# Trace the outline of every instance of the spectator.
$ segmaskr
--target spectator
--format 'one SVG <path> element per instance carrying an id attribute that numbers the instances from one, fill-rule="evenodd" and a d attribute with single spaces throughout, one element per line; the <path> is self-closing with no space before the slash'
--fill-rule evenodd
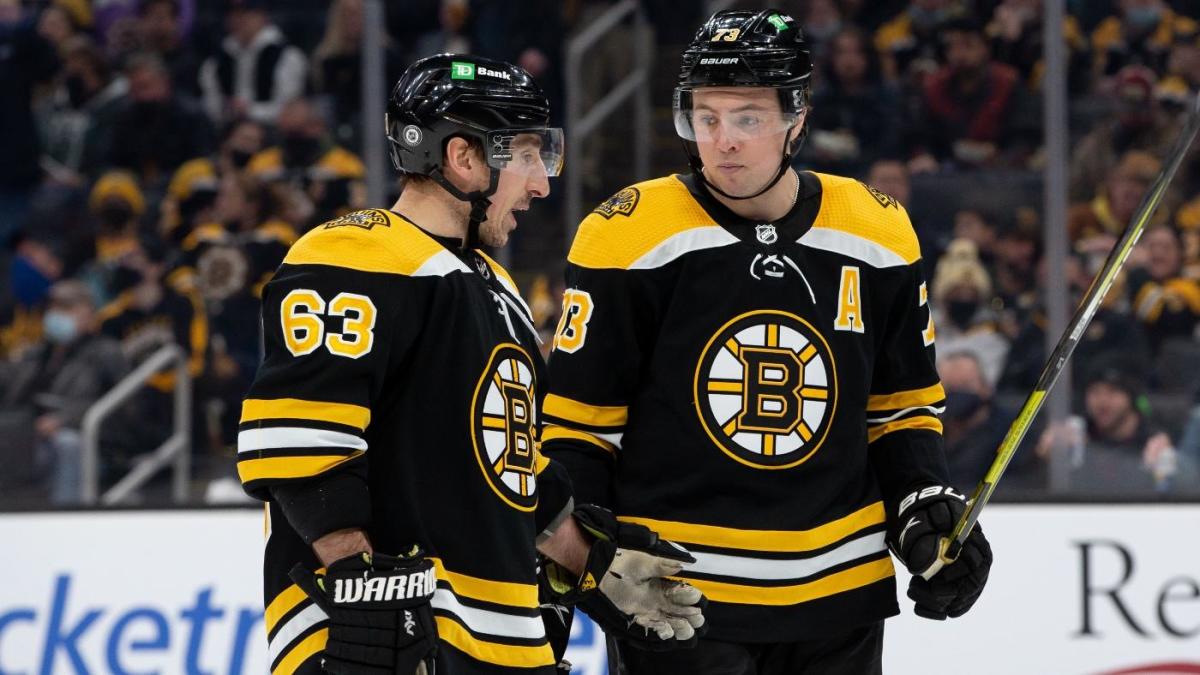
<path id="1" fill-rule="evenodd" d="M 976 247 L 980 260 L 989 271 L 995 266 L 998 235 L 995 224 L 990 217 L 981 210 L 970 208 L 963 208 L 954 214 L 953 238 L 966 240 L 972 242 Z"/>
<path id="2" fill-rule="evenodd" d="M 1176 42 L 1171 49 L 1164 78 L 1160 81 L 1156 91 L 1156 97 L 1165 105 L 1174 110 L 1184 110 L 1200 89 L 1200 38 Z"/>
<path id="3" fill-rule="evenodd" d="M 118 382 L 128 370 L 119 346 L 112 339 L 98 335 L 94 300 L 87 286 L 78 281 L 67 280 L 56 283 L 49 291 L 49 304 L 44 319 L 45 342 L 15 363 L 0 365 L 0 407 L 7 409 L 29 406 L 33 408 L 36 445 L 35 460 L 49 475 L 49 499 L 54 506 L 76 503 L 80 497 L 81 480 L 80 471 L 82 444 L 80 430 L 84 414 L 91 405 Z"/>
<path id="4" fill-rule="evenodd" d="M 206 60 L 201 67 L 200 84 L 206 109 L 211 119 L 218 123 L 245 116 L 265 125 L 273 124 L 284 103 L 303 94 L 307 73 L 307 60 L 299 49 L 289 44 L 278 27 L 272 24 L 263 0 L 232 0 L 226 15 L 227 36 L 218 54 Z"/>
<path id="5" fill-rule="evenodd" d="M 994 390 L 984 376 L 983 369 L 978 359 L 972 352 L 950 352 L 937 360 L 937 369 L 946 393 L 946 408 L 942 416 L 946 454 L 952 486 L 968 494 L 985 474 L 1013 419 L 1013 414 L 999 407 L 993 399 Z M 1011 485 L 1010 480 L 1015 472 L 1011 471 L 1006 477 L 1006 485 Z"/>
<path id="6" fill-rule="evenodd" d="M 946 51 L 946 64 L 926 80 L 921 117 L 915 132 L 918 155 L 927 154 L 940 163 L 950 163 L 964 167 L 994 166 L 1006 159 L 1002 154 L 1014 140 L 1019 78 L 1015 69 L 991 59 L 989 46 L 981 26 L 970 18 L 960 17 L 946 23 L 940 31 Z"/>
<path id="7" fill-rule="evenodd" d="M 0 359 L 16 360 L 41 340 L 44 305 L 49 289 L 63 274 L 64 266 L 58 242 L 44 232 L 20 232 L 11 239 L 13 255 L 8 265 L 7 284 L 0 285 Z"/>
<path id="8" fill-rule="evenodd" d="M 169 72 L 174 89 L 190 98 L 198 99 L 200 95 L 199 80 L 200 59 L 191 43 L 183 39 L 180 23 L 180 0 L 141 0 L 138 7 L 137 36 L 140 49 L 157 55 L 165 64 Z"/>
<path id="9" fill-rule="evenodd" d="M 57 51 L 61 54 L 66 43 L 77 36 L 81 36 L 83 30 L 90 26 L 91 20 L 91 9 L 87 2 L 80 0 L 59 0 L 50 4 L 43 9 L 38 19 L 37 28 L 38 34 L 55 47 Z"/>
<path id="10" fill-rule="evenodd" d="M 52 165 L 51 175 L 59 183 L 80 188 L 85 180 L 84 174 L 92 174 L 104 164 L 99 130 L 110 128 L 128 93 L 128 81 L 123 77 L 114 77 L 104 54 L 88 37 L 78 36 L 69 40 L 62 48 L 64 63 L 58 86 L 39 108 L 38 114 L 46 163 Z"/>
<path id="11" fill-rule="evenodd" d="M 1102 261 L 1108 254 L 1116 240 L 1125 230 L 1150 186 L 1161 170 L 1161 163 L 1148 153 L 1131 151 L 1125 154 L 1104 182 L 1102 188 L 1090 202 L 1072 205 L 1068 213 L 1068 234 L 1075 250 L 1091 258 L 1094 264 Z M 1168 214 L 1166 209 L 1159 209 L 1154 216 L 1155 222 L 1164 222 Z"/>
<path id="12" fill-rule="evenodd" d="M 810 50 L 811 57 L 814 63 L 825 63 L 829 52 L 830 42 L 844 27 L 842 14 L 838 4 L 832 0 L 811 0 L 805 4 L 805 10 L 800 17 L 800 23 L 804 28 L 804 34 Z M 866 37 L 862 35 L 864 42 Z"/>
<path id="13" fill-rule="evenodd" d="M 1118 0 L 1119 16 L 1111 16 L 1100 23 L 1092 34 L 1092 43 L 1094 68 L 1097 76 L 1109 76 L 1130 65 L 1140 65 L 1160 73 L 1165 71 L 1168 53 L 1172 44 L 1180 37 L 1195 37 L 1198 27 L 1194 19 L 1174 13 L 1162 0 Z"/>
<path id="14" fill-rule="evenodd" d="M 134 175 L 126 171 L 111 171 L 101 176 L 94 185 L 89 200 L 89 211 L 95 222 L 95 234 L 94 255 L 89 276 L 95 288 L 99 290 L 98 297 L 104 304 L 112 298 L 107 292 L 114 284 L 114 276 L 121 261 L 140 247 L 139 219 L 145 212 L 145 199 Z"/>
<path id="15" fill-rule="evenodd" d="M 994 314 L 990 307 L 992 296 L 992 285 L 990 277 L 979 260 L 977 250 L 971 242 L 964 240 L 953 241 L 937 264 L 930 290 L 932 314 L 937 333 L 936 338 L 939 349 L 948 352 L 966 351 L 971 353 L 978 359 L 988 385 L 993 387 L 998 380 L 1009 348 L 1008 340 L 999 332 Z"/>
<path id="16" fill-rule="evenodd" d="M 908 206 L 911 195 L 911 180 L 908 168 L 903 162 L 890 159 L 882 159 L 873 163 L 867 173 L 866 181 L 868 185 L 894 198 L 903 206 Z"/>
<path id="17" fill-rule="evenodd" d="M 291 184 L 304 192 L 314 206 L 313 222 L 322 222 L 344 214 L 364 200 L 362 180 L 365 174 L 365 168 L 357 156 L 334 143 L 327 132 L 325 120 L 318 109 L 308 100 L 297 99 L 286 104 L 280 113 L 278 121 L 280 143 L 253 156 L 247 168 L 250 175 L 262 182 L 281 182 Z"/>
<path id="18" fill-rule="evenodd" d="M 897 115 L 901 100 L 894 88 L 882 80 L 877 57 L 865 34 L 856 28 L 848 28 L 831 37 L 828 60 L 813 95 L 808 119 L 811 131 L 802 155 L 815 170 L 843 175 L 861 175 L 878 157 L 893 157 L 899 155 Z"/>
<path id="19" fill-rule="evenodd" d="M 41 178 L 39 139 L 31 107 L 34 86 L 50 79 L 60 67 L 53 47 L 36 32 L 32 17 L 24 17 L 18 0 L 0 0 L 0 89 L 5 95 L 6 104 L 0 107 L 0 148 L 4 148 L 4 158 L 0 165 L 0 246 L 20 227 L 29 208 L 31 192 Z"/>
<path id="20" fill-rule="evenodd" d="M 1099 125 L 1081 139 L 1072 152 L 1070 170 L 1070 196 L 1073 201 L 1083 201 L 1094 197 L 1098 188 L 1121 157 L 1131 150 L 1138 150 L 1156 157 L 1165 157 L 1178 134 L 1178 125 L 1164 114 L 1154 94 L 1157 79 L 1153 71 L 1141 66 L 1131 66 L 1120 71 L 1112 82 L 1111 97 L 1116 107 L 1114 119 Z"/>
<path id="21" fill-rule="evenodd" d="M 208 120 L 196 106 L 172 92 L 170 76 L 164 64 L 157 56 L 144 54 L 131 57 L 125 67 L 130 89 L 128 104 L 116 115 L 108 144 L 108 156 L 112 166 L 129 169 L 138 175 L 144 185 L 161 188 L 180 165 L 191 158 L 206 154 L 214 146 L 212 130 Z"/>
<path id="22" fill-rule="evenodd" d="M 1028 90 L 1036 91 L 1040 88 L 1044 65 L 1042 55 L 1044 51 L 1042 18 L 1044 14 L 1042 0 L 1002 0 L 996 7 L 986 29 L 992 44 L 992 52 L 995 59 L 1017 69 Z M 1063 34 L 1068 50 L 1068 89 L 1071 94 L 1078 95 L 1086 93 L 1091 79 L 1087 38 L 1075 17 L 1068 14 L 1063 17 Z"/>
<path id="23" fill-rule="evenodd" d="M 1183 253 L 1182 244 L 1176 230 L 1164 224 L 1148 228 L 1138 245 L 1139 261 L 1131 261 L 1127 285 L 1134 314 L 1142 322 L 1153 353 L 1157 355 L 1163 343 L 1173 338 L 1193 339 L 1200 319 L 1200 285 L 1196 280 L 1182 277 Z"/>
<path id="24" fill-rule="evenodd" d="M 1037 456 L 1047 459 L 1053 451 L 1067 452 L 1071 467 L 1072 491 L 1094 495 L 1149 495 L 1174 492 L 1194 494 L 1200 490 L 1195 465 L 1191 458 L 1176 451 L 1170 438 L 1150 420 L 1141 380 L 1117 358 L 1099 364 L 1087 379 L 1084 398 L 1085 416 L 1082 424 L 1061 423 L 1047 427 L 1036 448 Z"/>
<path id="25" fill-rule="evenodd" d="M 901 82 L 919 87 L 921 78 L 937 69 L 939 46 L 939 28 L 944 21 L 951 17 L 960 4 L 954 0 L 910 0 L 905 11 L 879 28 L 874 39 L 876 48 L 881 57 L 884 75 L 893 82 Z"/>

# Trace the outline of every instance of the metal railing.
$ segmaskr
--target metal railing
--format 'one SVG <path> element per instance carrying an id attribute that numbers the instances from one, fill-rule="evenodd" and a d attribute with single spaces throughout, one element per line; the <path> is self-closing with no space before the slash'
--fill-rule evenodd
<path id="1" fill-rule="evenodd" d="M 633 137 L 627 145 L 634 151 L 636 180 L 648 179 L 652 146 L 650 85 L 653 58 L 652 31 L 638 0 L 622 0 L 603 13 L 597 19 L 567 42 L 565 50 L 566 122 L 567 146 L 569 152 L 578 153 L 581 143 L 598 129 L 600 123 L 628 99 L 633 98 L 635 111 Z M 635 68 L 585 113 L 582 109 L 582 67 L 587 51 L 611 32 L 622 27 L 622 23 L 632 14 L 633 19 Z M 583 214 L 583 176 L 581 170 L 568 168 L 566 178 L 566 240 L 568 247 Z"/>
<path id="2" fill-rule="evenodd" d="M 120 504 L 162 468 L 170 463 L 174 463 L 173 496 L 175 502 L 182 503 L 187 500 L 190 474 L 192 381 L 188 366 L 188 355 L 179 345 L 171 344 L 159 349 L 90 407 L 82 420 L 81 503 L 96 504 L 99 492 L 100 431 L 102 422 L 142 389 L 150 378 L 164 369 L 173 366 L 175 373 L 173 419 L 173 433 L 156 450 L 137 459 L 134 467 L 98 499 L 102 505 Z"/>

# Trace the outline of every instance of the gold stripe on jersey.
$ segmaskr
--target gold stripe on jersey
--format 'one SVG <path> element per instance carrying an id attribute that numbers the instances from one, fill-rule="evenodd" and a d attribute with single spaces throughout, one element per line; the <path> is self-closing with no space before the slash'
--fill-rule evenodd
<path id="1" fill-rule="evenodd" d="M 441 558 L 431 557 L 438 578 L 447 581 L 455 595 L 506 606 L 533 610 L 539 606 L 537 585 L 490 580 L 447 570 Z"/>
<path id="2" fill-rule="evenodd" d="M 933 385 L 919 389 L 903 391 L 887 394 L 873 394 L 868 397 L 867 410 L 872 411 L 893 410 L 929 406 L 945 400 L 945 393 L 942 383 L 938 382 Z"/>
<path id="3" fill-rule="evenodd" d="M 886 517 L 883 502 L 875 502 L 848 515 L 808 530 L 795 531 L 781 530 L 752 530 L 659 520 L 647 518 L 619 516 L 618 520 L 644 525 L 654 530 L 663 538 L 683 544 L 695 544 L 739 550 L 767 552 L 805 552 L 824 548 L 866 528 L 884 523 Z"/>
<path id="4" fill-rule="evenodd" d="M 319 226 L 305 234 L 292 246 L 284 260 L 285 264 L 294 265 L 317 264 L 368 272 L 411 275 L 430 259 L 446 249 L 410 222 L 386 210 L 375 209 L 357 214 L 369 214 L 373 217 L 384 216 L 388 224 L 369 227 L 350 224 L 340 225 L 336 223 L 356 215 L 352 214 Z"/>
<path id="5" fill-rule="evenodd" d="M 240 423 L 244 423 L 272 419 L 299 419 L 333 423 L 365 430 L 370 421 L 371 412 L 369 408 L 353 404 L 286 398 L 278 399 L 246 399 L 243 403 Z"/>
<path id="6" fill-rule="evenodd" d="M 820 210 L 813 224 L 814 229 L 820 228 L 838 231 L 858 237 L 880 246 L 897 255 L 910 265 L 921 258 L 918 239 L 907 214 L 902 205 L 881 193 L 873 193 L 862 183 L 851 178 L 815 173 L 822 185 L 822 194 Z"/>
<path id="7" fill-rule="evenodd" d="M 296 585 L 292 584 L 273 599 L 264 612 L 264 623 L 268 635 L 274 630 L 280 619 L 308 598 L 307 594 Z"/>
<path id="8" fill-rule="evenodd" d="M 894 576 L 894 568 L 890 558 L 884 558 L 858 565 L 811 582 L 785 586 L 754 586 L 690 578 L 686 580 L 701 591 L 710 601 L 737 604 L 748 604 L 770 606 L 793 605 L 853 590 Z"/>
<path id="9" fill-rule="evenodd" d="M 328 640 L 329 628 L 321 628 L 305 638 L 287 651 L 276 667 L 272 669 L 271 675 L 291 675 L 308 659 L 315 654 L 323 650 Z"/>
<path id="10" fill-rule="evenodd" d="M 547 425 L 543 430 L 541 439 L 543 443 L 548 441 L 562 439 L 579 440 L 590 444 L 610 453 L 615 453 L 617 449 L 616 446 L 592 433 L 568 428 L 557 425 Z"/>
<path id="11" fill-rule="evenodd" d="M 544 399 L 542 413 L 562 420 L 592 427 L 622 427 L 626 424 L 628 417 L 628 406 L 597 406 L 577 401 L 555 394 L 548 394 Z"/>
<path id="12" fill-rule="evenodd" d="M 356 451 L 348 455 L 327 455 L 305 456 L 299 455 L 240 460 L 237 465 L 239 476 L 243 484 L 257 480 L 307 478 L 321 474 L 362 455 L 364 451 Z"/>
<path id="13" fill-rule="evenodd" d="M 912 429 L 920 429 L 931 430 L 941 434 L 943 430 L 942 422 L 935 417 L 923 415 L 907 417 L 868 427 L 868 443 L 873 443 L 883 436 L 898 431 Z"/>
<path id="14" fill-rule="evenodd" d="M 517 646 L 482 640 L 475 637 L 461 624 L 450 616 L 435 616 L 438 638 L 474 658 L 484 662 L 510 668 L 535 668 L 554 664 L 553 653 L 548 643 L 536 646 Z"/>

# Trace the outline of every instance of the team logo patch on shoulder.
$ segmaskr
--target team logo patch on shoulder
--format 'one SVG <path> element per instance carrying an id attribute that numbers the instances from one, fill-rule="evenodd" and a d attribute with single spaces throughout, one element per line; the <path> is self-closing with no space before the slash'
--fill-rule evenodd
<path id="1" fill-rule="evenodd" d="M 803 463 L 819 449 L 828 433 L 837 403 L 838 386 L 833 355 L 824 337 L 808 322 L 793 314 L 772 309 L 745 313 L 722 326 L 709 341 L 701 355 L 695 375 L 695 404 L 703 429 L 722 452 L 744 465 L 762 469 L 787 469 Z"/>
<path id="2" fill-rule="evenodd" d="M 380 209 L 372 209 L 368 210 L 353 212 L 340 217 L 329 222 L 324 226 L 327 229 L 346 226 L 353 226 L 368 230 L 378 226 L 390 227 L 390 223 L 386 215 Z"/>
<path id="3" fill-rule="evenodd" d="M 893 197 L 867 184 L 860 181 L 860 183 L 883 208 L 898 208 L 898 201 Z"/>
<path id="4" fill-rule="evenodd" d="M 530 357 L 523 349 L 513 344 L 503 344 L 495 348 L 476 388 L 471 412 L 472 440 L 479 466 L 489 486 L 507 504 L 521 511 L 533 511 L 536 506 L 536 442 L 537 416 L 534 371 Z"/>
<path id="5" fill-rule="evenodd" d="M 616 215 L 630 216 L 640 200 L 640 191 L 633 186 L 620 191 L 598 206 L 594 211 L 609 220 Z"/>

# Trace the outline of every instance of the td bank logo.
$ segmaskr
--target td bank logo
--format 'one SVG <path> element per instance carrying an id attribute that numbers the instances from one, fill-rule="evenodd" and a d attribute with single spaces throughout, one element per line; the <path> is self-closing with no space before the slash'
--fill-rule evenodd
<path id="1" fill-rule="evenodd" d="M 461 62 L 452 62 L 452 79 L 460 79 L 475 80 L 475 65 L 471 63 Z"/>

